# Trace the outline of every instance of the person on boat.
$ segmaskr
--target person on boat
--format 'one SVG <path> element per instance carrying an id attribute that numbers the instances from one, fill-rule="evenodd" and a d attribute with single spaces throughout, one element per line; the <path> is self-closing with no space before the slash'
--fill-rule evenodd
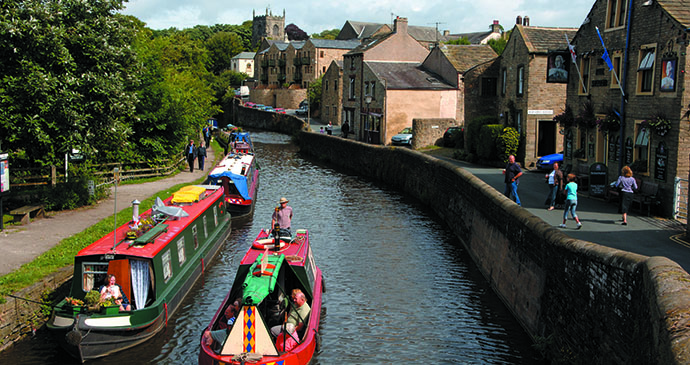
<path id="1" fill-rule="evenodd" d="M 204 332 L 202 341 L 208 346 L 217 352 L 229 334 L 230 331 L 235 322 L 238 311 L 234 304 L 227 307 L 219 325 L 219 329 L 212 331 L 207 329 Z"/>
<path id="2" fill-rule="evenodd" d="M 109 274 L 106 279 L 105 285 L 101 287 L 100 291 L 102 300 L 106 300 L 114 298 L 116 304 L 120 306 L 120 311 L 130 311 L 131 307 L 128 299 L 125 294 L 124 294 L 120 285 L 116 283 L 116 279 L 115 275 Z"/>
<path id="3" fill-rule="evenodd" d="M 271 227 L 275 227 L 277 222 L 280 226 L 281 231 L 287 232 L 287 235 L 291 236 L 291 230 L 290 232 L 291 224 L 291 220 L 293 216 L 293 211 L 291 207 L 286 204 L 290 201 L 285 198 L 286 197 L 281 197 L 275 210 L 272 216 L 272 220 Z"/>
<path id="4" fill-rule="evenodd" d="M 291 298 L 293 304 L 289 310 L 286 322 L 282 325 L 272 326 L 271 332 L 274 336 L 278 337 L 284 328 L 287 333 L 291 334 L 296 331 L 300 331 L 304 327 L 304 323 L 310 314 L 310 307 L 306 302 L 306 297 L 302 291 L 293 291 Z"/>
<path id="5" fill-rule="evenodd" d="M 231 328 L 235 321 L 235 316 L 239 311 L 241 307 L 241 299 L 236 299 L 226 310 L 223 317 L 221 317 L 219 324 L 219 329 Z"/>
<path id="6" fill-rule="evenodd" d="M 204 169 L 204 161 L 207 155 L 206 148 L 203 142 L 200 142 L 200 146 L 197 149 L 197 156 L 199 165 L 199 169 L 203 171 Z"/>
<path id="7" fill-rule="evenodd" d="M 191 172 L 195 171 L 194 170 L 194 162 L 197 156 L 197 150 L 195 146 L 194 145 L 194 141 L 190 140 L 189 144 L 185 146 L 184 155 L 186 158 L 189 165 L 190 171 Z"/>

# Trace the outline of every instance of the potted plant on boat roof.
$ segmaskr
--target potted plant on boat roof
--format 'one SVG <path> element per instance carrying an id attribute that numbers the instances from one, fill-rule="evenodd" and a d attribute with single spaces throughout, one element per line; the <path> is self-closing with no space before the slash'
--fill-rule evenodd
<path id="1" fill-rule="evenodd" d="M 72 297 L 67 297 L 65 298 L 67 306 L 70 307 L 74 314 L 82 313 L 81 312 L 83 308 L 84 304 L 82 300 Z"/>
<path id="2" fill-rule="evenodd" d="M 658 112 L 651 117 L 643 121 L 640 125 L 644 128 L 651 128 L 657 135 L 662 137 L 666 135 L 671 128 L 671 123 L 662 113 Z"/>

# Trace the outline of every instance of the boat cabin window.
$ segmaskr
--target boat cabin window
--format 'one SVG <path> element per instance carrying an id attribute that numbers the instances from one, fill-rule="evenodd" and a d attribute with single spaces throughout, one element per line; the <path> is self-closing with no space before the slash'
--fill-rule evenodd
<path id="1" fill-rule="evenodd" d="M 207 217 L 205 214 L 202 218 L 203 225 L 204 237 L 206 238 L 208 237 L 207 230 Z"/>
<path id="2" fill-rule="evenodd" d="M 182 265 L 186 260 L 185 251 L 184 238 L 183 238 L 179 240 L 178 240 L 177 244 L 179 265 L 182 266 Z"/>
<path id="3" fill-rule="evenodd" d="M 92 290 L 97 290 L 104 281 L 108 273 L 108 263 L 86 263 L 82 263 L 83 280 L 83 284 L 82 288 L 84 292 L 88 292 Z"/>
<path id="4" fill-rule="evenodd" d="M 217 208 L 214 204 L 213 208 L 214 224 L 215 222 L 214 226 L 218 227 L 218 219 Z"/>
<path id="5" fill-rule="evenodd" d="M 163 254 L 162 259 L 163 273 L 164 281 L 167 282 L 170 278 L 172 275 L 172 269 L 171 256 L 170 249 Z"/>
<path id="6" fill-rule="evenodd" d="M 199 245 L 198 240 L 197 228 L 198 227 L 194 226 L 192 228 L 193 237 L 194 247 L 195 250 L 198 249 Z"/>

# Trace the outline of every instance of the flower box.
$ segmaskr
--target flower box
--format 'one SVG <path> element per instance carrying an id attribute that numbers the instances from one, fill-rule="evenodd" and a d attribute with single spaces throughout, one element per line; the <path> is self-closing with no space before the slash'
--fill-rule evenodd
<path id="1" fill-rule="evenodd" d="M 81 313 L 83 308 L 82 306 L 68 306 L 67 309 L 72 311 L 73 316 L 75 316 Z"/>
<path id="2" fill-rule="evenodd" d="M 102 306 L 102 310 L 105 315 L 110 315 L 119 314 L 120 305 L 115 305 L 109 306 L 111 305 L 108 306 Z"/>

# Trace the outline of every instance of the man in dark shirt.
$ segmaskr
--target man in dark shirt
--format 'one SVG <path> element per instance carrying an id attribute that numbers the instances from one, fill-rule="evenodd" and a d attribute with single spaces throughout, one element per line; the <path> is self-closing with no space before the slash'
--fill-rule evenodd
<path id="1" fill-rule="evenodd" d="M 192 140 L 191 139 L 188 145 L 186 145 L 185 149 L 184 154 L 188 162 L 190 170 L 190 172 L 194 172 L 194 163 L 196 159 L 197 155 L 197 150 L 195 146 L 194 145 L 194 141 Z"/>
<path id="2" fill-rule="evenodd" d="M 504 180 L 505 184 L 505 188 L 504 195 L 512 199 L 521 207 L 521 203 L 518 194 L 519 177 L 523 174 L 519 165 L 515 161 L 515 155 L 510 155 L 508 159 L 508 163 L 503 171 L 505 176 Z"/>

